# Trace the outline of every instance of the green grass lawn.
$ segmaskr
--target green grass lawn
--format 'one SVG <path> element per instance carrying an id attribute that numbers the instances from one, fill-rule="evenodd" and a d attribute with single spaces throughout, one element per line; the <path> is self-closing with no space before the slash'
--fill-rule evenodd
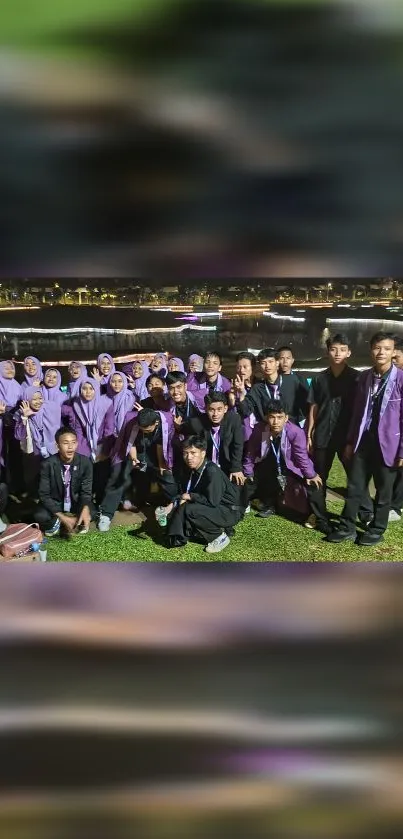
<path id="1" fill-rule="evenodd" d="M 160 544 L 161 532 L 155 524 L 151 536 L 136 534 L 137 528 L 117 526 L 104 535 L 94 531 L 85 536 L 76 536 L 67 541 L 56 538 L 48 542 L 48 557 L 50 561 L 113 562 L 120 561 L 143 562 L 195 562 L 218 561 L 250 562 L 277 561 L 305 562 L 320 561 L 338 562 L 347 561 L 403 561 L 402 526 L 400 522 L 389 525 L 384 543 L 372 548 L 360 548 L 351 543 L 332 545 L 324 541 L 322 535 L 276 516 L 266 520 L 257 518 L 252 512 L 237 526 L 235 535 L 226 549 L 217 555 L 207 555 L 202 546 L 190 543 L 184 548 L 168 550 Z M 344 472 L 336 460 L 329 481 L 330 487 L 345 486 Z M 340 513 L 343 502 L 333 501 L 328 504 L 331 512 Z"/>

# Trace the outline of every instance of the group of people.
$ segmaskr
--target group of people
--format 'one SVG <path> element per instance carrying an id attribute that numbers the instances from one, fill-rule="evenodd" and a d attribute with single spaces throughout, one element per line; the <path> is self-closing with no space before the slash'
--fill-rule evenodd
<path id="1" fill-rule="evenodd" d="M 161 501 L 155 516 L 165 526 L 167 547 L 182 547 L 190 539 L 203 542 L 207 553 L 218 553 L 228 545 L 237 523 L 254 507 L 261 518 L 282 514 L 323 533 L 329 542 L 356 541 L 360 546 L 380 543 L 389 521 L 400 520 L 403 503 L 403 342 L 390 333 L 375 333 L 370 342 L 371 367 L 361 374 L 349 365 L 351 350 L 348 336 L 338 333 L 327 340 L 329 366 L 310 381 L 295 371 L 292 347 L 264 348 L 257 354 L 239 352 L 232 381 L 222 373 L 222 359 L 216 351 L 190 356 L 186 365 L 180 358 L 157 354 L 150 363 L 136 360 L 117 370 L 112 356 L 102 352 L 90 374 L 82 363 L 74 360 L 68 368 L 69 382 L 66 391 L 62 390 L 60 372 L 52 368 L 44 371 L 39 360 L 31 355 L 24 360 L 24 382 L 17 383 L 13 361 L 0 361 L 0 514 L 5 512 L 9 496 L 18 504 L 25 498 L 33 500 L 32 517 L 48 536 L 87 532 L 93 520 L 101 533 L 109 530 L 116 509 L 139 510 L 154 501 L 156 487 Z M 336 453 L 348 475 L 346 501 L 339 523 L 333 525 L 326 509 L 326 483 Z M 368 490 L 371 476 L 377 493 L 373 501 Z M 0 517 L 0 530 L 6 526 Z"/>

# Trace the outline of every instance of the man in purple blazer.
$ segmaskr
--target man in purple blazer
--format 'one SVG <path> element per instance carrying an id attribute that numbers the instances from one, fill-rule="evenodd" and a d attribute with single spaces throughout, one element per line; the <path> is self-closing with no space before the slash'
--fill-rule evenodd
<path id="1" fill-rule="evenodd" d="M 312 510 L 317 518 L 317 529 L 327 534 L 331 531 L 327 521 L 320 514 L 321 508 L 319 496 L 322 483 L 307 452 L 307 443 L 304 431 L 298 426 L 290 421 L 282 400 L 275 400 L 268 404 L 266 417 L 267 423 L 259 422 L 254 428 L 247 444 L 243 467 L 243 472 L 249 480 L 249 499 L 254 495 L 260 499 L 263 505 L 258 514 L 261 517 L 267 517 L 275 513 L 278 508 L 288 507 L 298 514 L 298 518 L 307 518 Z"/>
<path id="2" fill-rule="evenodd" d="M 362 373 L 358 381 L 352 419 L 348 433 L 345 454 L 346 459 L 352 459 L 348 482 L 346 501 L 338 527 L 327 539 L 332 542 L 355 541 L 357 536 L 355 523 L 361 498 L 373 476 L 376 490 L 373 519 L 366 532 L 359 537 L 358 544 L 362 546 L 372 546 L 381 542 L 387 526 L 394 484 L 399 470 L 403 467 L 403 371 L 393 365 L 395 346 L 394 336 L 389 333 L 377 333 L 371 338 L 370 345 L 373 365 L 371 369 Z"/>

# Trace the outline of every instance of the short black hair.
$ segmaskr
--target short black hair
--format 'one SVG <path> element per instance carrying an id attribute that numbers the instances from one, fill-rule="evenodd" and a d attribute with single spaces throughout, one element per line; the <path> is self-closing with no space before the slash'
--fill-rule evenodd
<path id="1" fill-rule="evenodd" d="M 266 347 L 260 351 L 257 357 L 257 361 L 260 362 L 266 359 L 267 358 L 276 358 L 276 351 L 275 349 L 271 347 L 271 348 Z"/>
<path id="2" fill-rule="evenodd" d="M 56 431 L 55 436 L 56 443 L 58 444 L 60 439 L 63 435 L 70 434 L 74 435 L 74 436 L 77 440 L 77 434 L 75 430 L 71 428 L 66 426 L 62 426 Z"/>
<path id="3" fill-rule="evenodd" d="M 398 350 L 403 351 L 403 338 L 395 336 L 395 349 Z"/>
<path id="4" fill-rule="evenodd" d="M 217 391 L 213 391 L 205 395 L 204 400 L 206 407 L 210 406 L 211 404 L 216 402 L 220 402 L 227 406 L 228 406 L 228 398 L 226 393 Z"/>
<path id="5" fill-rule="evenodd" d="M 152 425 L 160 419 L 158 412 L 152 409 L 148 408 L 144 408 L 139 412 L 137 421 L 140 428 L 144 429 Z"/>
<path id="6" fill-rule="evenodd" d="M 396 336 L 391 332 L 378 332 L 373 335 L 370 340 L 370 348 L 372 349 L 376 343 L 386 340 L 390 340 L 396 343 Z"/>
<path id="7" fill-rule="evenodd" d="M 184 440 L 182 447 L 183 452 L 186 449 L 193 447 L 207 452 L 207 438 L 203 435 L 198 435 L 194 434 L 196 435 L 191 435 Z"/>
<path id="8" fill-rule="evenodd" d="M 145 382 L 146 387 L 147 389 L 149 384 L 153 378 L 158 378 L 165 386 L 165 377 L 158 373 L 151 373 L 147 378 Z"/>
<path id="9" fill-rule="evenodd" d="M 276 357 L 278 358 L 281 352 L 284 351 L 289 351 L 293 356 L 294 357 L 293 351 L 291 346 L 287 345 L 282 345 L 284 346 L 279 347 L 276 352 Z"/>
<path id="10" fill-rule="evenodd" d="M 255 367 L 256 363 L 256 356 L 252 353 L 247 351 L 243 351 L 243 352 L 238 353 L 236 357 L 236 362 L 241 361 L 239 360 L 245 359 L 249 360 L 251 363 L 252 367 Z"/>
<path id="11" fill-rule="evenodd" d="M 351 343 L 349 338 L 346 334 L 342 333 L 337 333 L 334 335 L 329 337 L 326 341 L 326 345 L 328 352 L 332 346 L 336 344 L 343 345 L 347 346 L 350 350 L 351 346 Z"/>
<path id="12" fill-rule="evenodd" d="M 205 354 L 204 358 L 204 362 L 206 362 L 207 358 L 212 357 L 217 357 L 219 360 L 221 366 L 222 364 L 222 357 L 220 353 L 218 351 L 214 350 L 210 350 Z"/>
<path id="13" fill-rule="evenodd" d="M 187 383 L 187 376 L 184 372 L 180 371 L 174 371 L 169 373 L 168 373 L 166 377 L 165 382 L 168 387 L 171 385 L 178 383 Z"/>
<path id="14" fill-rule="evenodd" d="M 270 414 L 281 413 L 288 415 L 288 410 L 283 401 L 281 400 L 271 400 L 267 405 L 265 409 L 265 416 Z"/>

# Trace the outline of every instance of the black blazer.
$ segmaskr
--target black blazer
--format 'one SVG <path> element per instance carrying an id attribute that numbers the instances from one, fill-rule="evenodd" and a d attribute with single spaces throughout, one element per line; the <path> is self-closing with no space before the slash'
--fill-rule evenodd
<path id="1" fill-rule="evenodd" d="M 302 380 L 297 374 L 281 376 L 280 395 L 291 421 L 298 424 L 301 415 L 306 416 L 307 390 Z M 256 384 L 250 389 L 245 398 L 238 406 L 239 415 L 243 418 L 248 417 L 252 412 L 261 421 L 265 420 L 267 406 L 271 400 L 269 395 L 266 390 L 264 381 Z M 280 375 L 275 383 L 280 384 Z"/>
<path id="2" fill-rule="evenodd" d="M 56 454 L 42 461 L 40 474 L 39 493 L 40 502 L 52 515 L 63 511 L 64 493 L 64 487 L 62 477 L 62 465 L 59 455 Z M 92 499 L 93 465 L 91 460 L 85 456 L 76 453 L 71 466 L 71 482 L 70 486 L 72 511 L 80 515 L 84 506 L 90 506 Z"/>
<path id="3" fill-rule="evenodd" d="M 188 491 L 192 502 L 202 504 L 215 509 L 220 506 L 222 506 L 232 509 L 239 509 L 239 490 L 237 486 L 231 482 L 225 473 L 214 463 L 207 461 L 204 469 L 192 474 L 191 471 L 185 468 L 181 475 L 180 484 L 183 493 Z M 192 482 L 191 487 L 187 491 L 188 481 L 191 475 L 192 475 Z"/>
<path id="4" fill-rule="evenodd" d="M 219 460 L 220 468 L 229 476 L 232 472 L 242 472 L 242 467 L 244 440 L 243 427 L 241 419 L 237 413 L 232 411 L 228 411 L 223 418 L 220 428 L 220 437 Z M 206 437 L 207 443 L 207 456 L 210 461 L 212 459 L 213 443 L 212 444 L 211 431 L 212 425 L 206 413 L 195 419 L 191 419 L 189 424 L 191 429 L 191 434 L 198 434 L 202 431 Z"/>

